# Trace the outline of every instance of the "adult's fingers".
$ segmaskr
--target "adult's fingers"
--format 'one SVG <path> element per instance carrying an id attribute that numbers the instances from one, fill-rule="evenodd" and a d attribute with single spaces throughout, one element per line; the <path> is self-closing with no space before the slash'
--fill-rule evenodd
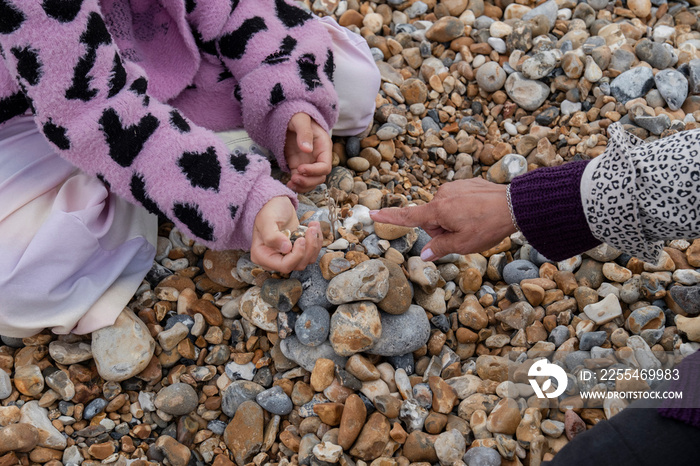
<path id="1" fill-rule="evenodd" d="M 445 233 L 433 237 L 424 247 L 420 255 L 421 259 L 425 261 L 431 261 L 436 260 L 446 255 L 458 251 L 460 244 L 458 235 L 454 233 Z"/>
<path id="2" fill-rule="evenodd" d="M 430 206 L 430 204 L 424 204 L 424 205 L 400 208 L 388 208 L 377 211 L 371 211 L 370 216 L 376 222 L 393 224 L 397 225 L 414 227 L 416 226 L 425 227 L 429 225 L 433 227 L 439 225 L 434 221 L 435 215 L 435 206 Z"/>

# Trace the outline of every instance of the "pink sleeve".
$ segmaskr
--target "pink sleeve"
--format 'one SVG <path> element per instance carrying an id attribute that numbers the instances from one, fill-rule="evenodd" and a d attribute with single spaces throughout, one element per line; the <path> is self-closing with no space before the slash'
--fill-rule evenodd
<path id="1" fill-rule="evenodd" d="M 229 0 L 199 0 L 191 18 L 205 41 L 215 41 L 219 57 L 238 82 L 236 97 L 241 103 L 244 128 L 255 142 L 273 151 L 282 169 L 287 169 L 284 153 L 284 145 L 288 122 L 295 113 L 303 112 L 309 115 L 328 132 L 338 118 L 337 97 L 333 84 L 334 63 L 330 35 L 317 19 L 311 13 L 283 0 L 242 0 L 235 2 L 233 10 L 225 22 L 215 20 L 221 2 L 230 6 Z"/>
<path id="2" fill-rule="evenodd" d="M 38 0 L 4 1 L 4 17 L 0 22 L 0 41 L 9 71 L 14 75 L 33 105 L 37 125 L 62 156 L 86 172 L 100 177 L 117 194 L 171 220 L 186 233 L 215 249 L 249 248 L 254 220 L 261 207 L 272 197 L 285 195 L 296 201 L 293 193 L 270 177 L 270 167 L 266 160 L 255 154 L 230 154 L 221 140 L 213 133 L 190 122 L 175 109 L 148 96 L 148 82 L 142 69 L 131 62 L 122 60 L 107 30 L 96 0 L 77 2 L 50 2 Z"/>

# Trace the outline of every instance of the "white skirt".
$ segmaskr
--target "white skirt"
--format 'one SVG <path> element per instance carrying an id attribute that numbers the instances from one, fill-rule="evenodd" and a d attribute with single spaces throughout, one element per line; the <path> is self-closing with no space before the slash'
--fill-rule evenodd
<path id="1" fill-rule="evenodd" d="M 48 327 L 58 334 L 74 333 L 83 334 L 112 324 L 138 288 L 153 262 L 157 232 L 157 218 L 141 207 L 134 206 L 110 193 L 101 181 L 78 170 L 55 153 L 38 130 L 32 116 L 13 118 L 0 129 L 0 336 L 29 337 Z"/>

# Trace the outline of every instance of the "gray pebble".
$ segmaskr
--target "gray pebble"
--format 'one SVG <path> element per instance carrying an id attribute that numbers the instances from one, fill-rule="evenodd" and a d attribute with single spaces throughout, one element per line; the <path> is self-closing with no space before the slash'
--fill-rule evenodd
<path id="1" fill-rule="evenodd" d="M 468 466 L 501 466 L 501 456 L 496 450 L 488 447 L 472 447 L 466 452 L 463 458 L 464 463 Z"/>
<path id="2" fill-rule="evenodd" d="M 256 383 L 266 388 L 268 388 L 272 385 L 273 381 L 273 376 L 271 372 L 270 367 L 264 366 L 256 371 L 255 375 L 252 380 L 252 382 Z"/>
<path id="3" fill-rule="evenodd" d="M 535 80 L 527 79 L 521 72 L 514 72 L 506 80 L 505 89 L 509 97 L 517 104 L 525 110 L 533 111 L 540 108 L 550 94 L 550 87 L 539 80 Z"/>
<path id="4" fill-rule="evenodd" d="M 222 394 L 221 407 L 222 411 L 228 416 L 232 418 L 234 416 L 237 409 L 244 401 L 254 400 L 258 394 L 264 391 L 264 387 L 256 383 L 245 381 L 234 381 L 226 387 Z"/>
<path id="5" fill-rule="evenodd" d="M 206 428 L 216 435 L 223 435 L 224 432 L 228 424 L 224 422 L 219 420 L 211 420 L 213 421 L 209 421 Z"/>
<path id="6" fill-rule="evenodd" d="M 280 348 L 285 357 L 293 361 L 308 371 L 312 371 L 316 361 L 319 358 L 325 358 L 333 360 L 339 367 L 344 367 L 347 358 L 337 355 L 331 346 L 330 342 L 326 341 L 315 347 L 310 347 L 302 344 L 293 334 L 292 336 L 280 341 Z"/>
<path id="7" fill-rule="evenodd" d="M 527 21 L 534 18 L 539 15 L 544 15 L 549 21 L 549 28 L 550 30 L 554 27 L 559 9 L 557 2 L 554 0 L 550 0 L 542 4 L 525 13 L 522 17 L 522 21 Z"/>
<path id="8" fill-rule="evenodd" d="M 352 136 L 354 137 L 349 137 L 346 141 L 346 145 L 345 147 L 346 153 L 348 157 L 352 157 L 359 156 L 361 149 L 360 138 Z"/>
<path id="9" fill-rule="evenodd" d="M 198 395 L 194 388 L 188 384 L 179 382 L 162 388 L 158 393 L 155 400 L 155 406 L 162 411 L 175 416 L 179 416 L 187 414 L 195 410 L 198 404 Z"/>
<path id="10" fill-rule="evenodd" d="M 650 347 L 657 343 L 662 337 L 665 329 L 648 329 L 641 332 L 640 331 L 640 335 L 644 340 Z"/>
<path id="11" fill-rule="evenodd" d="M 575 351 L 566 355 L 565 360 L 565 364 L 569 371 L 572 371 L 576 368 L 584 365 L 584 361 L 591 358 L 591 355 L 589 351 L 585 351 L 579 350 L 580 351 Z"/>
<path id="12" fill-rule="evenodd" d="M 605 8 L 610 4 L 610 0 L 588 0 L 588 4 L 595 10 L 601 10 Z"/>
<path id="13" fill-rule="evenodd" d="M 320 306 L 329 309 L 331 304 L 326 297 L 326 288 L 330 282 L 323 277 L 318 263 L 311 264 L 301 271 L 293 271 L 290 277 L 299 280 L 302 285 L 303 292 L 297 304 L 303 311 L 313 306 Z"/>
<path id="14" fill-rule="evenodd" d="M 630 100 L 644 96 L 654 85 L 654 78 L 652 70 L 650 68 L 639 66 L 624 72 L 614 79 L 611 84 L 611 93 L 620 103 L 624 104 Z"/>
<path id="15" fill-rule="evenodd" d="M 671 287 L 670 291 L 672 299 L 687 313 L 694 316 L 700 314 L 700 288 L 699 284 L 694 286 L 675 286 Z"/>
<path id="16" fill-rule="evenodd" d="M 424 14 L 428 11 L 428 5 L 421 1 L 417 1 L 411 5 L 411 6 L 404 10 L 404 12 L 408 17 L 412 19 Z"/>
<path id="17" fill-rule="evenodd" d="M 507 264 L 506 265 L 503 270 L 503 278 L 509 285 L 514 283 L 519 284 L 523 279 L 539 278 L 539 269 L 536 265 L 529 261 L 520 259 L 521 260 L 515 260 Z"/>
<path id="18" fill-rule="evenodd" d="M 560 325 L 552 329 L 547 341 L 554 343 L 556 348 L 558 347 L 570 338 L 570 332 L 568 326 Z"/>
<path id="19" fill-rule="evenodd" d="M 407 375 L 412 375 L 415 371 L 415 362 L 414 357 L 412 353 L 408 353 L 400 355 L 392 356 L 386 358 L 387 362 L 392 365 L 395 370 L 402 369 L 406 372 Z"/>
<path id="20" fill-rule="evenodd" d="M 678 71 L 673 69 L 665 69 L 658 72 L 654 78 L 656 86 L 659 92 L 668 105 L 670 109 L 674 111 L 680 109 L 688 95 L 688 81 L 684 75 Z"/>
<path id="21" fill-rule="evenodd" d="M 637 116 L 634 120 L 637 125 L 647 130 L 651 133 L 655 135 L 659 135 L 665 130 L 670 127 L 671 123 L 670 117 L 665 114 L 661 114 L 657 116 Z"/>
<path id="22" fill-rule="evenodd" d="M 12 393 L 12 386 L 10 377 L 4 370 L 0 369 L 0 400 L 3 400 L 9 397 Z"/>
<path id="23" fill-rule="evenodd" d="M 20 348 L 24 346 L 24 344 L 21 338 L 19 338 L 1 335 L 0 339 L 4 345 L 14 348 Z"/>
<path id="24" fill-rule="evenodd" d="M 432 129 L 439 132 L 441 128 L 439 124 L 429 116 L 425 116 L 421 121 L 421 125 L 424 132 L 426 132 L 431 129 Z"/>
<path id="25" fill-rule="evenodd" d="M 297 318 L 295 326 L 295 333 L 299 341 L 305 345 L 310 346 L 317 346 L 327 340 L 330 327 L 330 314 L 326 309 L 320 306 L 312 306 L 307 309 Z"/>
<path id="26" fill-rule="evenodd" d="M 591 349 L 596 346 L 600 346 L 604 343 L 607 338 L 607 333 L 604 331 L 597 331 L 593 332 L 587 332 L 582 335 L 580 339 L 579 346 L 580 351 L 587 351 Z"/>
<path id="27" fill-rule="evenodd" d="M 648 39 L 643 39 L 636 43 L 635 50 L 638 58 L 648 63 L 653 67 L 659 69 L 664 69 L 670 66 L 673 60 L 672 47 L 670 50 L 661 43 L 653 42 Z"/>
<path id="28" fill-rule="evenodd" d="M 379 48 L 373 47 L 369 49 L 375 62 L 382 61 L 383 61 L 385 57 L 383 52 Z"/>
<path id="29" fill-rule="evenodd" d="M 401 355 L 412 352 L 420 348 L 427 342 L 430 335 L 430 324 L 424 309 L 416 305 L 411 305 L 405 313 L 400 315 L 392 315 L 382 312 L 380 314 L 382 333 L 378 341 L 371 347 L 366 352 L 370 354 L 375 354 L 383 356 L 392 356 Z"/>
<path id="30" fill-rule="evenodd" d="M 108 401 L 102 398 L 96 398 L 87 405 L 84 410 L 83 415 L 83 419 L 88 420 L 92 419 L 96 415 L 103 411 L 107 405 Z"/>
<path id="31" fill-rule="evenodd" d="M 506 73 L 497 62 L 488 62 L 478 68 L 475 75 L 479 87 L 488 92 L 494 92 L 502 88 L 505 83 L 507 77 Z"/>
<path id="32" fill-rule="evenodd" d="M 690 94 L 700 94 L 700 59 L 694 59 L 687 63 L 688 74 L 689 90 Z"/>
<path id="33" fill-rule="evenodd" d="M 284 391 L 281 386 L 275 386 L 258 394 L 255 399 L 262 408 L 271 413 L 282 416 L 290 413 L 293 408 L 293 404 L 290 398 Z"/>
<path id="34" fill-rule="evenodd" d="M 379 244 L 380 238 L 373 233 L 365 238 L 362 242 L 362 244 L 365 249 L 366 254 L 371 258 L 379 257 L 384 255 L 385 250 Z M 326 282 L 326 286 L 324 288 L 324 298 L 325 296 L 325 289 L 329 282 Z M 330 306 L 330 302 L 328 302 L 328 309 Z M 303 300 L 304 295 L 302 295 Z M 319 271 L 320 274 L 320 268 Z"/>

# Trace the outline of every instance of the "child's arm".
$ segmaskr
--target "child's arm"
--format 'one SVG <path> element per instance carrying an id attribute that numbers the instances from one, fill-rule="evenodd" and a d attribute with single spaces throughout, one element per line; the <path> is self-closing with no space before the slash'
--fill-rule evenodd
<path id="1" fill-rule="evenodd" d="M 256 142 L 272 151 L 283 169 L 289 170 L 285 154 L 285 142 L 290 121 L 295 114 L 307 114 L 327 133 L 337 120 L 337 97 L 332 80 L 334 68 L 330 37 L 324 27 L 308 12 L 283 0 L 241 0 L 233 3 L 233 11 L 229 0 L 199 0 L 188 18 L 206 43 L 214 44 L 220 58 L 239 84 L 234 96 L 241 104 L 244 128 Z"/>
<path id="2" fill-rule="evenodd" d="M 67 2 L 56 12 L 57 3 L 38 0 L 3 1 L 4 8 L 0 22 L 0 40 L 6 65 L 31 101 L 38 127 L 62 156 L 83 170 L 104 180 L 116 194 L 170 219 L 182 230 L 214 249 L 250 247 L 254 221 L 258 212 L 274 196 L 287 196 L 295 203 L 294 194 L 270 177 L 270 168 L 266 160 L 254 154 L 231 154 L 215 134 L 193 124 L 175 109 L 149 97 L 147 80 L 142 69 L 131 62 L 122 60 L 105 26 L 96 0 L 85 0 L 73 11 L 74 2 Z"/>

